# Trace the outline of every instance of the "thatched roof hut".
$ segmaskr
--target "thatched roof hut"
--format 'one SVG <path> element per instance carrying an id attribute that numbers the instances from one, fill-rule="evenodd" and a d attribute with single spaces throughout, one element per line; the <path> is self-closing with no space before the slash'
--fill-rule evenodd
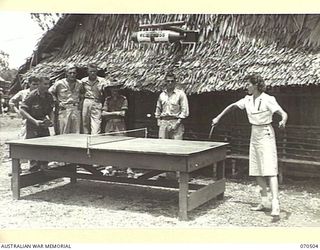
<path id="1" fill-rule="evenodd" d="M 169 15 L 155 14 L 107 14 L 103 15 L 81 14 L 65 14 L 55 26 L 44 35 L 32 57 L 20 68 L 19 72 L 22 78 L 37 72 L 46 72 L 54 80 L 63 76 L 63 68 L 69 62 L 74 62 L 78 64 L 80 69 L 84 69 L 88 61 L 95 61 L 109 75 L 115 76 L 124 82 L 126 88 L 134 90 L 144 90 L 157 91 L 161 90 L 163 73 L 166 69 L 174 67 L 187 94 L 221 91 L 236 90 L 242 88 L 241 80 L 246 73 L 251 71 L 260 72 L 269 86 L 294 86 L 319 85 L 318 68 L 319 64 L 320 26 L 320 15 L 258 15 L 174 14 Z M 132 32 L 137 31 L 140 23 L 161 23 L 169 21 L 185 21 L 187 29 L 200 30 L 200 40 L 196 45 L 166 44 L 137 44 L 130 40 Z"/>
<path id="2" fill-rule="evenodd" d="M 289 122 L 286 131 L 277 131 L 286 142 L 279 152 L 289 152 L 293 158 L 319 160 L 320 124 L 319 104 L 320 82 L 319 78 L 320 54 L 320 15 L 241 15 L 193 14 L 122 14 L 93 15 L 89 14 L 65 14 L 55 26 L 44 35 L 32 57 L 20 68 L 17 81 L 34 73 L 46 73 L 54 80 L 64 76 L 64 66 L 70 62 L 77 63 L 79 67 L 79 78 L 86 76 L 86 63 L 93 61 L 97 63 L 105 75 L 116 77 L 123 82 L 130 105 L 127 117 L 128 128 L 148 127 L 148 135 L 156 138 L 158 129 L 155 120 L 145 115 L 153 113 L 158 93 L 162 88 L 164 72 L 169 68 L 174 68 L 175 73 L 179 76 L 182 87 L 189 96 L 190 116 L 185 122 L 186 128 L 185 139 L 207 139 L 212 117 L 219 113 L 224 107 L 244 95 L 242 79 L 249 72 L 259 72 L 281 105 L 289 114 Z M 195 44 L 166 43 L 162 44 L 137 44 L 130 40 L 132 32 L 137 31 L 140 24 L 166 23 L 175 21 L 186 21 L 185 29 L 199 30 L 200 35 L 199 42 Z M 248 137 L 242 141 L 239 135 L 248 133 L 249 128 L 244 111 L 227 116 L 214 132 L 215 140 L 229 140 L 232 150 L 239 148 L 243 153 L 248 150 Z M 310 175 L 315 175 L 313 169 Z"/>

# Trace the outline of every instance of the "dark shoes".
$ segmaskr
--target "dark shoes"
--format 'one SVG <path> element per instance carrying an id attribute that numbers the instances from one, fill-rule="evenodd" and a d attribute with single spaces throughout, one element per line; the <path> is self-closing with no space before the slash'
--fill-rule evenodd
<path id="1" fill-rule="evenodd" d="M 36 172 L 40 170 L 40 166 L 36 165 L 33 166 L 32 165 L 29 169 L 29 172 Z"/>

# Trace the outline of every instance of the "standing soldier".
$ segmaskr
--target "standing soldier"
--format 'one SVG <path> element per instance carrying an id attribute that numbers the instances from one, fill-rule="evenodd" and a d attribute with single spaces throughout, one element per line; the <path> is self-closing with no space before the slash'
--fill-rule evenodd
<path id="1" fill-rule="evenodd" d="M 188 100 L 186 95 L 183 90 L 176 88 L 176 80 L 175 76 L 172 72 L 168 72 L 165 77 L 165 89 L 160 95 L 157 102 L 156 106 L 155 117 L 157 118 L 159 129 L 159 139 L 169 139 L 182 140 L 184 132 L 184 126 L 182 121 L 189 116 L 189 109 Z M 168 178 L 175 178 L 175 176 L 168 174 L 167 175 Z"/>
<path id="2" fill-rule="evenodd" d="M 9 100 L 9 104 L 12 109 L 18 114 L 20 114 L 20 110 L 19 109 L 20 105 L 25 99 L 29 94 L 29 93 L 38 88 L 39 82 L 39 78 L 33 76 L 32 75 L 24 85 L 25 88 L 21 90 L 17 93 Z M 24 117 L 22 120 L 21 131 L 19 137 L 23 139 L 25 139 L 26 133 L 26 120 Z"/>
<path id="3" fill-rule="evenodd" d="M 58 103 L 58 116 L 59 132 L 60 134 L 75 133 L 80 133 L 80 94 L 81 82 L 76 79 L 77 70 L 75 64 L 70 64 L 66 66 L 66 78 L 59 80 L 52 85 L 49 89 L 49 91 L 54 97 Z"/>
<path id="4" fill-rule="evenodd" d="M 175 75 L 170 71 L 165 77 L 166 84 L 165 85 L 165 89 L 160 95 L 157 102 L 156 107 L 155 116 L 158 120 L 159 132 L 159 138 L 164 139 L 171 139 L 182 140 L 184 132 L 184 126 L 182 121 L 189 116 L 189 111 L 188 100 L 186 95 L 183 90 L 176 88 L 176 82 Z"/>
<path id="5" fill-rule="evenodd" d="M 33 138 L 49 136 L 50 135 L 48 127 L 52 126 L 54 101 L 52 95 L 47 91 L 50 85 L 50 81 L 49 77 L 44 76 L 40 76 L 39 79 L 35 78 L 33 80 L 39 83 L 38 88 L 30 92 L 30 93 L 21 104 L 20 111 L 21 115 L 26 119 L 26 139 Z M 30 161 L 30 171 L 36 171 L 42 168 L 47 168 L 47 162 L 34 161 Z"/>
<path id="6" fill-rule="evenodd" d="M 126 127 L 124 118 L 127 110 L 128 110 L 128 102 L 126 97 L 122 95 L 119 94 L 119 88 L 123 85 L 115 81 L 113 81 L 108 87 L 110 91 L 110 96 L 107 96 L 105 100 L 102 112 L 102 115 L 105 117 L 106 121 L 105 129 L 105 133 L 114 132 L 125 131 Z"/>
<path id="7" fill-rule="evenodd" d="M 119 88 L 123 85 L 113 80 L 108 87 L 110 91 L 110 96 L 107 96 L 105 100 L 102 112 L 102 116 L 105 117 L 106 121 L 105 129 L 105 133 L 126 131 L 125 118 L 126 112 L 128 109 L 128 103 L 127 98 L 119 93 Z M 131 168 L 127 168 L 127 173 L 128 177 L 133 177 L 134 173 Z M 109 169 L 108 171 L 113 175 L 116 173 L 116 170 Z M 116 135 L 124 135 L 124 133 L 119 133 Z"/>
<path id="8" fill-rule="evenodd" d="M 91 62 L 88 66 L 88 77 L 86 77 L 81 80 L 82 84 L 81 93 L 84 97 L 82 113 L 83 132 L 86 134 L 99 134 L 101 130 L 101 112 L 103 100 L 103 90 L 107 83 L 107 82 L 104 78 L 97 76 L 97 65 Z"/>

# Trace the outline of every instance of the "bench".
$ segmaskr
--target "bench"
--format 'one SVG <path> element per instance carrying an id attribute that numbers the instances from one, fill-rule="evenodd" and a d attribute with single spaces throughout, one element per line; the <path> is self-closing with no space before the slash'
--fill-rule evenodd
<path id="1" fill-rule="evenodd" d="M 274 126 L 275 130 L 278 155 L 279 171 L 279 182 L 282 183 L 285 173 L 296 176 L 306 176 L 311 177 L 320 176 L 320 127 L 294 126 L 289 126 L 285 129 L 278 129 Z M 227 159 L 231 161 L 231 167 L 232 175 L 236 175 L 237 171 L 237 161 L 241 160 L 245 161 L 249 161 L 249 150 L 250 130 L 250 126 L 235 126 L 227 131 L 221 133 L 220 137 L 224 135 L 224 141 L 230 142 L 230 147 Z"/>
<path id="2" fill-rule="evenodd" d="M 275 129 L 278 155 L 279 171 L 279 183 L 283 182 L 284 175 L 290 176 L 289 175 L 301 177 L 320 177 L 320 126 L 314 126 L 287 125 L 286 129 L 278 129 L 277 124 L 273 124 L 273 128 Z M 192 124 L 186 124 L 186 130 L 184 135 L 184 139 L 189 140 L 207 140 L 225 142 L 229 143 L 226 160 L 230 162 L 231 174 L 232 176 L 236 176 L 242 169 L 237 166 L 237 162 L 245 160 L 247 165 L 249 158 L 249 147 L 251 128 L 249 124 L 244 124 L 228 126 L 229 125 L 222 124 L 216 127 L 213 133 L 212 138 L 208 138 L 210 128 L 203 129 L 203 125 L 197 129 L 198 123 Z M 157 137 L 158 127 L 154 125 L 148 129 L 149 135 L 151 137 Z M 228 169 L 229 164 L 226 164 L 226 169 Z"/>

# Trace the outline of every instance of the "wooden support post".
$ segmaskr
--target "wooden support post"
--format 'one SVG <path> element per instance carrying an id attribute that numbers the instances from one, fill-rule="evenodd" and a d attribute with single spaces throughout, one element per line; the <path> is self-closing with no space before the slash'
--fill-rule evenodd
<path id="1" fill-rule="evenodd" d="M 235 159 L 231 159 L 232 171 L 232 176 L 235 176 L 236 172 L 236 160 Z"/>
<path id="2" fill-rule="evenodd" d="M 225 177 L 225 160 L 218 162 L 217 169 L 217 180 L 224 179 Z M 224 196 L 224 193 L 222 193 L 218 195 L 217 198 L 219 200 L 223 200 Z"/>
<path id="3" fill-rule="evenodd" d="M 278 172 L 279 184 L 282 184 L 283 182 L 283 167 L 285 163 L 278 163 Z"/>
<path id="4" fill-rule="evenodd" d="M 12 159 L 12 171 L 11 186 L 14 200 L 15 199 L 20 199 L 20 171 L 21 173 L 20 164 L 20 159 Z"/>
<path id="5" fill-rule="evenodd" d="M 75 174 L 70 177 L 70 182 L 71 184 L 75 184 L 77 181 L 76 172 L 77 174 L 77 165 L 75 164 L 73 164 L 69 167 L 71 168 L 71 172 Z"/>
<path id="6" fill-rule="evenodd" d="M 179 183 L 179 220 L 188 220 L 188 214 L 187 216 L 188 206 L 188 189 L 189 173 L 185 172 L 180 172 Z"/>
<path id="7" fill-rule="evenodd" d="M 285 166 L 285 164 L 283 163 L 280 165 L 278 161 L 278 166 L 279 170 L 278 168 L 279 176 L 279 184 L 282 184 L 283 182 L 284 177 L 283 174 Z M 285 159 L 286 157 L 286 155 L 287 137 L 286 131 L 284 131 L 283 145 L 281 146 L 283 146 L 282 153 L 282 158 Z"/>
<path id="8" fill-rule="evenodd" d="M 214 163 L 212 169 L 212 176 L 215 180 L 217 176 L 217 163 Z"/>

